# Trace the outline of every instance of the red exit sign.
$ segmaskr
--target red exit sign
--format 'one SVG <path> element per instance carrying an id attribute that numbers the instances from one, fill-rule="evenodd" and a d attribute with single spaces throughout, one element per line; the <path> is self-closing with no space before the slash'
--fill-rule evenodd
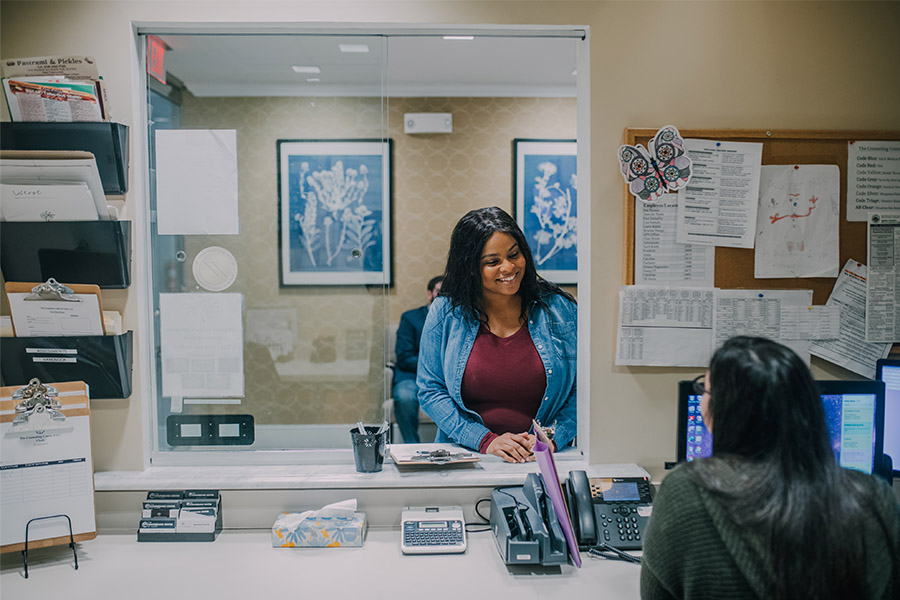
<path id="1" fill-rule="evenodd" d="M 161 83 L 166 84 L 165 77 L 164 59 L 166 48 L 165 43 L 157 37 L 152 35 L 148 37 L 147 60 L 147 72 Z"/>

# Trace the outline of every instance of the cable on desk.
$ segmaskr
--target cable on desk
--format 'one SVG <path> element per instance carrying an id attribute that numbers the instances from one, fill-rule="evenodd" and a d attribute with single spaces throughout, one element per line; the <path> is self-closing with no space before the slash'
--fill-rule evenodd
<path id="1" fill-rule="evenodd" d="M 479 511 L 479 507 L 482 502 L 489 502 L 491 498 L 482 498 L 475 502 L 474 511 L 476 514 L 484 523 L 474 524 L 466 524 L 466 532 L 471 533 L 477 533 L 491 530 L 489 518 L 487 518 Z M 477 526 L 478 528 L 469 527 L 471 525 Z"/>
<path id="2" fill-rule="evenodd" d="M 587 552 L 591 555 L 597 557 L 605 558 L 613 560 L 621 560 L 637 564 L 641 564 L 642 558 L 622 551 L 604 542 L 602 542 L 588 549 Z"/>

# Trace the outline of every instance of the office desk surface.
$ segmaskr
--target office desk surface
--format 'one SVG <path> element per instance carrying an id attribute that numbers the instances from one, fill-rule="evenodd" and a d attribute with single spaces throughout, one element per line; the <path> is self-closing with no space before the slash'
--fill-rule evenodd
<path id="1" fill-rule="evenodd" d="M 459 555 L 404 555 L 400 553 L 399 529 L 369 529 L 363 548 L 273 549 L 269 530 L 225 530 L 214 543 L 137 543 L 134 534 L 103 534 L 78 546 L 78 571 L 73 568 L 72 552 L 65 546 L 29 552 L 29 579 L 24 579 L 21 554 L 5 554 L 0 557 L 0 592 L 4 600 L 40 598 L 67 600 L 117 598 L 162 600 L 188 598 L 207 600 L 226 599 L 264 600 L 277 598 L 387 600 L 428 599 L 466 600 L 486 598 L 525 600 L 556 597 L 626 599 L 639 597 L 640 565 L 595 558 L 582 552 L 583 567 L 508 567 L 502 563 L 491 532 L 469 533 L 467 553 Z"/>

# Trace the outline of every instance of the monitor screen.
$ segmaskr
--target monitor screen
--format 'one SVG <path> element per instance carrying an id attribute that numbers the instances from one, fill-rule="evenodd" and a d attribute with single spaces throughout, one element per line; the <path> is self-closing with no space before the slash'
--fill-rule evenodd
<path id="1" fill-rule="evenodd" d="M 883 451 L 894 460 L 894 475 L 900 477 L 900 469 L 896 468 L 900 465 L 900 358 L 896 359 L 882 359 L 877 361 L 876 374 L 876 379 L 883 382 L 885 386 L 884 429 L 884 442 Z"/>
<path id="2" fill-rule="evenodd" d="M 885 418 L 884 386 L 881 382 L 869 381 L 818 381 L 832 447 L 841 466 L 871 474 L 881 460 Z M 706 427 L 700 409 L 700 396 L 693 393 L 692 381 L 681 381 L 679 387 L 678 461 L 711 456 L 712 452 L 712 435 Z"/>

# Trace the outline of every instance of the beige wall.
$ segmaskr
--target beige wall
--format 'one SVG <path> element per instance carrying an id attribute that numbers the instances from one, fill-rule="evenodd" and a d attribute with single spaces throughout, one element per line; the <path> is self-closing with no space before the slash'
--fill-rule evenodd
<path id="1" fill-rule="evenodd" d="M 179 2 L 3 2 L 0 6 L 0 56 L 11 57 L 75 53 L 95 56 L 110 87 L 113 119 L 131 124 L 133 106 L 131 61 L 131 22 L 201 21 L 330 22 L 545 24 L 588 25 L 591 37 L 591 114 L 592 236 L 591 345 L 592 421 L 590 425 L 592 462 L 636 462 L 660 477 L 663 461 L 674 457 L 675 382 L 694 370 L 614 367 L 616 290 L 622 279 L 622 184 L 614 157 L 624 127 L 674 124 L 683 128 L 900 129 L 900 84 L 890 59 L 900 55 L 900 36 L 896 35 L 900 4 L 891 2 L 550 2 L 512 1 L 326 2 L 235 2 L 186 0 Z M 145 383 L 137 372 L 132 400 L 97 403 L 94 408 L 95 463 L 98 469 L 140 469 L 143 434 L 141 408 Z M 135 284 L 122 301 L 127 327 L 138 328 L 137 298 L 144 288 Z M 815 363 L 816 373 L 844 374 L 841 370 Z M 129 201 L 137 201 L 140 192 L 131 192 Z"/>

